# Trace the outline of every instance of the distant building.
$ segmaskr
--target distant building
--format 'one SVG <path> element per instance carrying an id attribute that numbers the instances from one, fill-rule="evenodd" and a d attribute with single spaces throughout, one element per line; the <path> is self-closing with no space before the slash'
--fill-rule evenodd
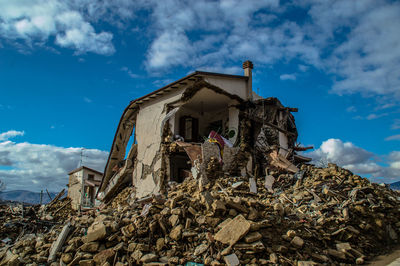
<path id="1" fill-rule="evenodd" d="M 69 177 L 68 192 L 68 196 L 72 201 L 72 208 L 76 210 L 87 208 L 91 208 L 95 206 L 99 205 L 99 201 L 94 198 L 100 185 L 102 179 L 103 173 L 87 167 L 86 166 L 82 166 L 68 173 Z"/>

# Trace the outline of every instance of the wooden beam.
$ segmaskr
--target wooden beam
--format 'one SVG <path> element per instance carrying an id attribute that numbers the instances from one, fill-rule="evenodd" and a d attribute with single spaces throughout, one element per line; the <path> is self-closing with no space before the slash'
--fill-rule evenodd
<path id="1" fill-rule="evenodd" d="M 293 133 L 283 129 L 278 126 L 271 123 L 267 121 L 265 120 L 267 119 L 263 119 L 256 117 L 250 116 L 246 114 L 245 113 L 245 117 L 249 119 L 257 122 L 263 124 L 265 124 L 278 130 L 279 131 L 284 133 L 288 135 L 296 136 L 297 135 Z"/>

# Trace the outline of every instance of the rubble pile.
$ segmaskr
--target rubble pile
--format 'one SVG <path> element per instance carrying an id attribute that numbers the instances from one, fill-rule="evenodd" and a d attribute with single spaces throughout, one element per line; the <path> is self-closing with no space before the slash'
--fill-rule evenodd
<path id="1" fill-rule="evenodd" d="M 53 220 L 62 222 L 66 220 L 69 216 L 71 216 L 75 215 L 75 211 L 72 208 L 71 201 L 72 200 L 66 197 L 64 199 L 58 200 L 51 204 L 45 205 L 43 205 L 43 206 L 39 213 L 44 219 L 49 220 Z"/>
<path id="2" fill-rule="evenodd" d="M 68 217 L 75 215 L 75 214 L 71 207 L 70 199 L 66 198 L 60 199 L 58 198 L 46 205 L 30 205 L 18 203 L 6 203 L 0 206 L 0 248 L 11 244 L 19 240 L 24 241 L 29 235 L 36 234 L 42 235 L 49 232 L 55 225 L 60 224 L 62 225 Z"/>
<path id="3" fill-rule="evenodd" d="M 290 265 L 341 264 L 362 264 L 383 252 L 398 241 L 400 209 L 400 195 L 386 187 L 373 183 L 331 163 L 326 169 L 303 164 L 297 174 L 283 174 L 270 168 L 266 178 L 221 177 L 201 187 L 195 179 L 189 178 L 169 191 L 167 197 L 154 197 L 139 201 L 131 200 L 132 188 L 127 188 L 107 206 L 71 218 L 64 226 L 58 225 L 49 233 L 37 236 L 29 235 L 22 238 L 2 253 L 4 263 L 10 262 L 36 265 L 45 262 L 64 265 L 173 265 L 195 263 L 207 265 L 237 265 L 241 264 L 258 265 L 273 264 Z"/>

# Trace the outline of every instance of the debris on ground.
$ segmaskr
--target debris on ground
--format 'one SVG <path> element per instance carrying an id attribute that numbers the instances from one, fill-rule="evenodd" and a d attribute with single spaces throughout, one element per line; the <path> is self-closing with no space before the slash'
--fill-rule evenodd
<path id="1" fill-rule="evenodd" d="M 383 185 L 379 185 L 332 164 L 325 168 L 304 164 L 299 167 L 301 174 L 284 173 L 268 169 L 268 178 L 257 178 L 252 181 L 246 176 L 221 176 L 200 188 L 196 179 L 190 178 L 170 189 L 167 197 L 155 196 L 139 201 L 131 199 L 132 188 L 126 188 L 107 205 L 67 219 L 61 224 L 57 224 L 49 231 L 44 233 L 32 232 L 21 237 L 12 245 L 2 249 L 0 264 L 28 264 L 35 265 L 51 262 L 55 265 L 199 265 L 264 265 L 268 264 L 291 265 L 342 264 L 363 264 L 398 242 L 400 230 L 400 194 Z M 250 192 L 254 180 L 257 191 Z"/>
<path id="2" fill-rule="evenodd" d="M 5 203 L 4 201 L 0 207 L 0 248 L 7 249 L 11 246 L 18 247 L 18 243 L 28 243 L 27 239 L 35 238 L 40 239 L 58 225 L 62 225 L 68 217 L 75 215 L 75 212 L 71 209 L 70 199 L 61 197 L 64 195 L 65 191 L 63 191 L 49 203 L 45 205 L 33 205 L 11 202 Z M 6 256 L 7 253 L 0 251 L 0 255 Z M 4 265 L 1 262 L 0 265 Z"/>

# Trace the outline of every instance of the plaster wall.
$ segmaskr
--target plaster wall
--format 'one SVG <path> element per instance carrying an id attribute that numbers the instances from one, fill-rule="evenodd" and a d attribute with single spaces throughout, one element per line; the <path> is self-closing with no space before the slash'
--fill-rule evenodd
<path id="1" fill-rule="evenodd" d="M 232 143 L 235 143 L 237 139 L 239 130 L 239 111 L 237 108 L 233 107 L 229 107 L 229 117 L 228 128 L 229 130 L 233 130 L 235 131 L 235 135 L 229 139 Z"/>
<path id="2" fill-rule="evenodd" d="M 137 116 L 136 126 L 137 152 L 137 158 L 135 168 L 133 174 L 133 178 L 132 182 L 136 190 L 136 197 L 139 198 L 152 194 L 157 194 L 160 187 L 160 171 L 153 172 L 155 166 L 161 165 L 161 156 L 156 156 L 160 149 L 161 141 L 161 123 L 166 115 L 166 110 L 165 105 L 180 99 L 181 96 L 184 89 L 180 89 L 164 95 L 157 99 L 152 100 L 147 104 L 142 105 Z M 146 169 L 151 169 L 151 171 L 146 171 Z"/>
<path id="3" fill-rule="evenodd" d="M 79 208 L 81 201 L 82 178 L 82 171 L 72 173 L 69 177 L 68 197 L 72 200 L 71 202 L 72 208 L 76 210 L 79 209 Z"/>
<path id="4" fill-rule="evenodd" d="M 94 180 L 97 181 L 101 181 L 102 179 L 102 175 L 99 174 L 95 172 L 93 172 L 87 169 L 83 169 L 83 172 L 84 180 L 88 180 L 88 175 L 90 174 L 94 175 Z"/>
<path id="5" fill-rule="evenodd" d="M 243 99 L 246 99 L 246 88 L 247 84 L 246 80 L 236 78 L 218 77 L 204 77 L 205 81 L 218 87 L 228 92 L 228 93 L 237 95 Z"/>

